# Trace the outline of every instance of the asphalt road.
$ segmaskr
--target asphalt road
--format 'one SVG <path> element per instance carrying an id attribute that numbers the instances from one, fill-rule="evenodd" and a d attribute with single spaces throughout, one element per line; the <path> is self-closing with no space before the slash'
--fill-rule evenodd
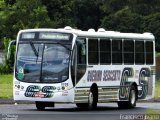
<path id="1" fill-rule="evenodd" d="M 104 104 L 98 104 L 98 106 L 97 110 L 90 111 L 83 109 L 79 109 L 73 104 L 55 104 L 55 107 L 53 108 L 46 108 L 46 110 L 42 111 L 38 111 L 35 106 L 34 104 L 1 104 L 0 107 L 0 120 L 2 119 L 3 120 L 118 120 L 122 119 L 123 120 L 127 119 L 128 120 L 127 117 L 131 116 L 131 118 L 133 118 L 132 114 L 133 115 L 140 118 L 141 117 L 145 114 L 148 109 L 160 110 L 160 103 L 137 103 L 137 107 L 133 109 L 120 109 L 118 108 L 116 103 L 108 103 Z M 160 120 L 160 116 L 158 116 L 159 118 Z"/>

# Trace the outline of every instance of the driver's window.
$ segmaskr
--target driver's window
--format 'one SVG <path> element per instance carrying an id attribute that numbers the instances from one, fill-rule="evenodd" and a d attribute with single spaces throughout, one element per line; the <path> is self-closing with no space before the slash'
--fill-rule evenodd
<path id="1" fill-rule="evenodd" d="M 77 43 L 77 64 L 81 64 L 82 65 L 86 64 L 86 43 L 85 39 L 80 40 L 82 39 L 78 40 L 77 39 L 76 45 Z"/>
<path id="2" fill-rule="evenodd" d="M 77 79 L 76 77 L 76 83 L 82 78 L 86 71 L 86 39 L 84 38 L 79 38 L 79 40 L 78 38 L 76 42 L 77 48 L 77 77 L 76 75 Z"/>

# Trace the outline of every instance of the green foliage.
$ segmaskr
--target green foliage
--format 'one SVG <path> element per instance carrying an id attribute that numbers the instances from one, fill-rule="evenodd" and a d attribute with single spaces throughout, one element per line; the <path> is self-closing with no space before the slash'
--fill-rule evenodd
<path id="1" fill-rule="evenodd" d="M 101 11 L 100 6 L 102 3 L 101 1 L 93 0 L 75 0 L 74 3 L 74 7 L 73 12 L 74 12 L 73 16 L 74 14 L 74 19 L 76 23 L 77 28 L 84 30 L 88 30 L 90 28 L 98 29 L 98 28 L 100 24 L 101 17 L 103 12 Z"/>
<path id="2" fill-rule="evenodd" d="M 156 12 L 160 12 L 160 1 L 158 0 L 128 0 L 129 2 L 129 4 L 128 4 L 130 8 L 132 11 L 132 12 L 142 15 L 146 16 L 152 14 L 154 14 Z"/>
<path id="3" fill-rule="evenodd" d="M 27 0 L 23 1 L 21 0 L 17 0 L 16 5 L 15 3 L 15 7 L 13 7 L 14 15 L 14 17 L 15 15 L 17 19 L 16 23 L 17 21 L 17 28 L 25 29 L 30 28 L 48 27 L 50 26 L 50 22 L 51 22 L 47 14 L 47 10 L 45 6 L 43 6 L 40 0 Z"/>
<path id="4" fill-rule="evenodd" d="M 53 22 L 52 27 L 57 28 L 58 28 L 66 26 L 73 26 L 73 27 L 75 26 L 74 17 L 75 16 L 73 16 L 75 11 L 73 11 L 74 3 L 73 1 L 75 0 L 53 0 L 45 1 L 47 0 L 42 0 L 42 3 L 46 6 L 48 11 L 48 15 Z"/>
<path id="5" fill-rule="evenodd" d="M 104 12 L 105 14 L 110 15 L 108 14 L 113 14 L 118 11 L 124 8 L 127 4 L 128 3 L 127 0 L 122 0 L 124 1 L 120 0 L 108 0 L 104 1 L 102 0 L 102 3 L 101 8 Z"/>
<path id="6" fill-rule="evenodd" d="M 119 11 L 114 14 L 112 14 L 108 16 L 104 17 L 103 21 L 102 19 L 102 25 L 100 26 L 106 28 L 106 30 L 111 30 L 125 32 L 134 32 L 136 33 L 143 32 L 143 20 L 142 16 L 134 13 L 130 13 L 132 12 L 127 8 L 129 7 L 124 8 L 124 9 Z"/>
<path id="7" fill-rule="evenodd" d="M 156 86 L 155 91 L 155 100 L 159 100 L 160 98 L 160 80 L 156 80 L 155 88 Z"/>
<path id="8" fill-rule="evenodd" d="M 13 75 L 9 74 L 7 75 L 1 75 L 0 78 L 0 98 L 13 98 L 13 81 L 12 83 L 13 79 Z"/>
<path id="9" fill-rule="evenodd" d="M 66 26 L 71 26 L 80 29 L 84 30 L 88 30 L 89 28 L 93 28 L 97 30 L 99 27 L 103 27 L 107 30 L 112 30 L 123 32 L 135 32 L 140 33 L 147 32 L 151 32 L 155 35 L 156 41 L 156 50 L 160 52 L 160 26 L 160 21 L 159 23 L 160 15 L 160 1 L 156 0 L 97 0 L 2 0 L 0 3 L 0 39 L 7 38 L 16 39 L 16 36 L 19 30 L 23 29 L 40 28 L 62 28 Z"/>
<path id="10" fill-rule="evenodd" d="M 53 24 L 48 16 L 48 12 L 45 6 L 43 4 L 42 6 L 41 0 L 17 0 L 16 3 L 11 6 L 4 6 L 6 7 L 2 9 L 4 9 L 2 13 L 1 11 L 0 14 L 4 13 L 6 17 L 5 18 L 3 25 L 4 26 L 3 29 L 0 29 L 0 33 L 2 30 L 2 32 L 1 36 L 9 38 L 15 39 L 17 34 L 19 30 L 23 29 L 40 28 L 47 28 L 51 26 Z M 5 33 L 3 33 L 3 30 L 5 30 Z"/>
<path id="11" fill-rule="evenodd" d="M 17 1 L 15 0 L 4 0 L 5 4 L 8 5 L 12 5 Z"/>
<path id="12" fill-rule="evenodd" d="M 15 51 L 15 47 L 13 46 L 11 46 L 10 53 L 10 59 L 7 59 L 8 48 L 9 42 L 12 40 L 5 38 L 4 38 L 3 42 L 4 40 L 4 46 L 5 50 L 4 48 L 5 57 L 4 64 L 0 64 L 0 74 L 5 74 L 3 73 L 7 74 L 5 73 L 11 73 L 13 69 L 14 63 L 15 53 L 14 55 Z"/>
<path id="13" fill-rule="evenodd" d="M 160 18 L 160 13 L 155 13 L 150 15 L 149 15 L 145 17 L 144 18 L 145 22 L 144 20 L 144 27 L 145 31 L 148 31 L 154 34 L 156 38 L 156 45 L 157 51 L 160 51 L 160 39 L 159 41 L 160 37 L 160 20 L 159 22 Z"/>
<path id="14" fill-rule="evenodd" d="M 147 109 L 146 114 L 148 116 L 148 119 L 145 120 L 156 120 L 156 119 L 159 120 L 160 119 L 159 116 L 160 116 L 160 110 L 157 109 Z M 150 118 L 150 119 L 149 119 Z"/>
<path id="15" fill-rule="evenodd" d="M 100 26 L 105 28 L 108 30 L 113 30 L 123 32 L 134 32 L 139 33 L 150 32 L 154 34 L 155 35 L 156 43 L 156 51 L 160 51 L 160 29 L 160 24 L 159 19 L 160 19 L 159 15 L 160 9 L 160 1 L 156 0 L 124 0 L 123 2 L 112 0 L 107 0 L 103 6 L 101 7 L 105 14 L 101 21 L 102 21 Z"/>

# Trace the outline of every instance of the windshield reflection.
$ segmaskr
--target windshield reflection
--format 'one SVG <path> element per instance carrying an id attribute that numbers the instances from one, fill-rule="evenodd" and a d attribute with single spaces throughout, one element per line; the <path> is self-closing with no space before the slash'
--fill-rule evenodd
<path id="1" fill-rule="evenodd" d="M 59 44 L 34 44 L 33 42 L 36 52 L 37 50 L 37 55 L 35 55 L 35 51 L 33 51 L 32 46 L 29 44 L 19 44 L 18 49 L 17 57 L 16 70 L 16 76 L 18 80 L 30 82 L 61 82 L 67 79 L 68 77 L 69 61 L 70 51 L 65 47 Z"/>

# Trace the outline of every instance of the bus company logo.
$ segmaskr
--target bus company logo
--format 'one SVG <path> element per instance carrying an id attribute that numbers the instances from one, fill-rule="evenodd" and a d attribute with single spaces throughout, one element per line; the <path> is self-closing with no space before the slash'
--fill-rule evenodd
<path id="1" fill-rule="evenodd" d="M 103 70 L 105 71 L 99 70 L 91 70 L 89 71 L 88 72 L 87 81 L 102 81 L 100 80 L 107 81 L 113 81 L 120 80 L 121 71 L 119 70 Z"/>
<path id="2" fill-rule="evenodd" d="M 28 86 L 26 91 L 25 94 L 26 97 L 33 97 L 48 98 L 53 97 L 54 93 L 54 91 L 56 88 L 52 86 L 44 86 L 42 89 L 40 86 L 36 86 L 30 85 L 32 86 Z"/>
<path id="3" fill-rule="evenodd" d="M 44 93 L 41 91 L 38 92 L 33 95 L 36 97 L 44 98 L 45 97 L 45 93 Z"/>

